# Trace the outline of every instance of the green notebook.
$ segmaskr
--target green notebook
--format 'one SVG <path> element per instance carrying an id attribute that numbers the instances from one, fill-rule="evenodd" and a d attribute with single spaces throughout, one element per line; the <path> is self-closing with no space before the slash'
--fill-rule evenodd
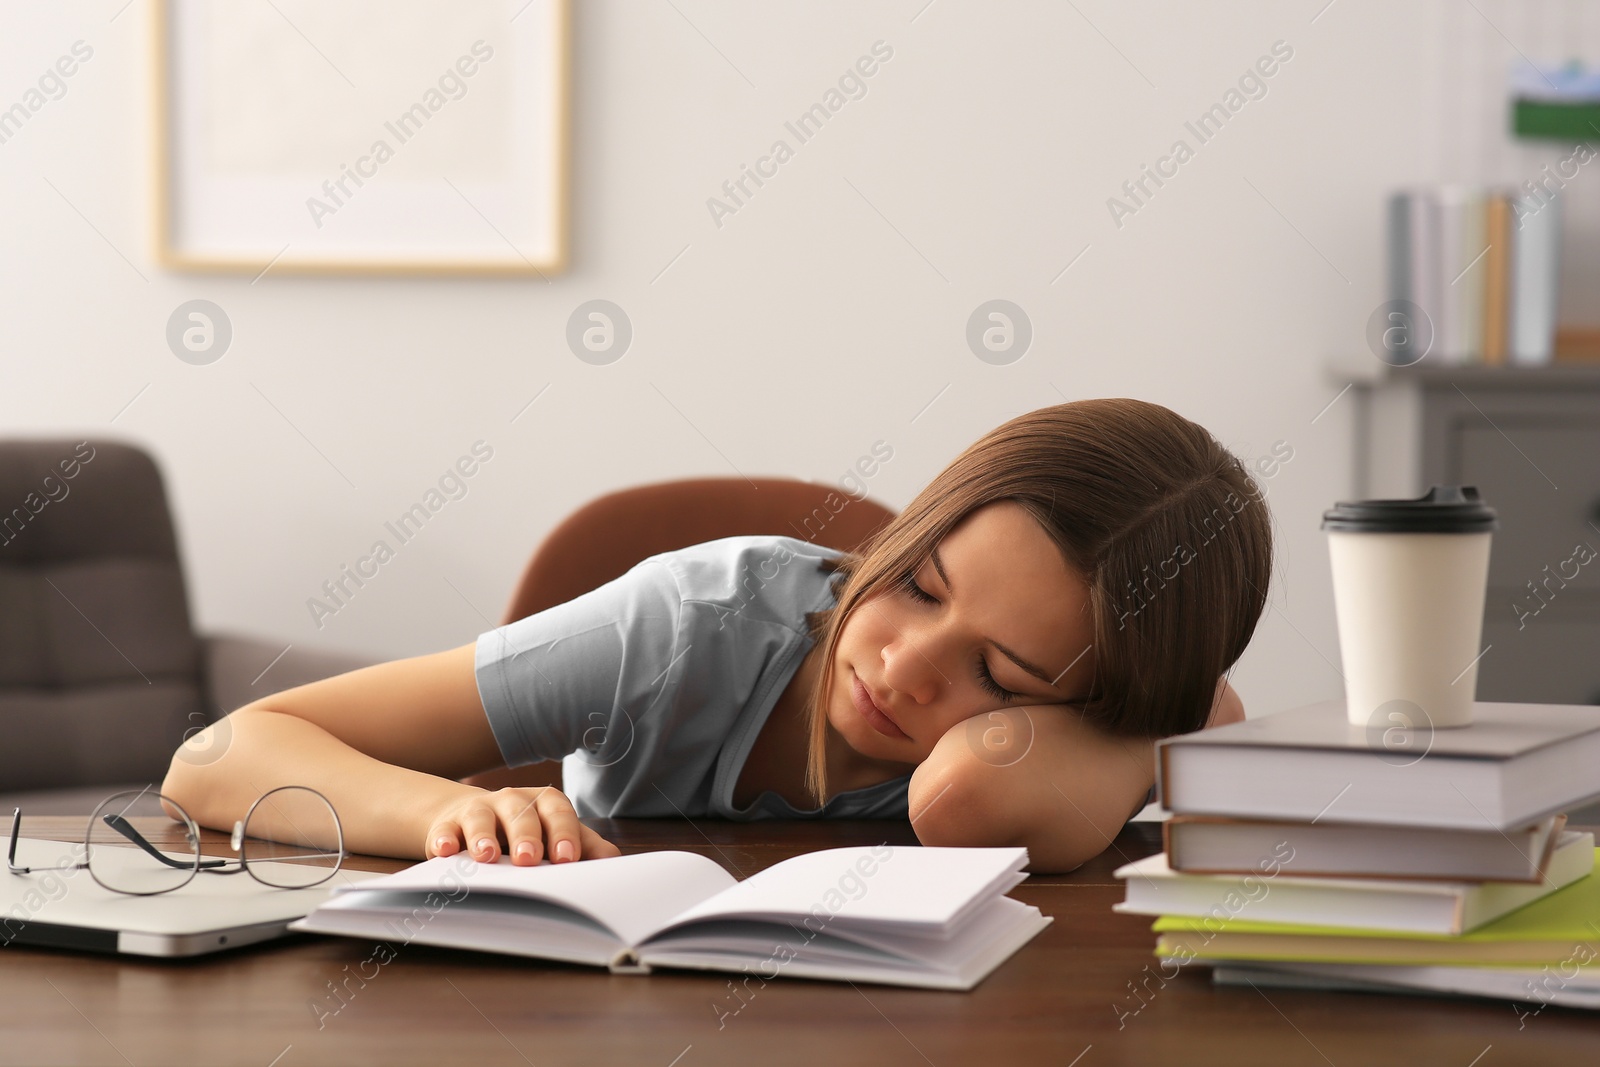
<path id="1" fill-rule="evenodd" d="M 1569 961 L 1582 965 L 1600 960 L 1600 851 L 1598 847 L 1592 874 L 1470 932 L 1456 936 L 1232 919 L 1224 921 L 1189 916 L 1162 916 L 1151 928 L 1162 935 L 1156 955 L 1203 959 L 1255 959 L 1419 964 L 1436 963 L 1497 966 Z"/>

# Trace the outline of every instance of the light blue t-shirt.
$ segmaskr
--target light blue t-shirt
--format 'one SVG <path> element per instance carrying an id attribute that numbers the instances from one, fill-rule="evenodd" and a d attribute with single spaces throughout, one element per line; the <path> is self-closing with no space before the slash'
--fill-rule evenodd
<path id="1" fill-rule="evenodd" d="M 775 793 L 764 791 L 745 808 L 735 808 L 731 794 L 762 725 L 812 645 L 804 615 L 834 605 L 829 579 L 819 565 L 840 552 L 787 536 L 761 535 L 726 538 L 648 557 L 622 576 L 577 598 L 480 635 L 475 648 L 475 681 L 492 730 L 508 767 L 562 758 L 563 788 L 581 817 L 710 816 L 741 820 L 817 817 L 906 819 L 909 775 L 834 796 L 821 809 L 797 809 Z"/>

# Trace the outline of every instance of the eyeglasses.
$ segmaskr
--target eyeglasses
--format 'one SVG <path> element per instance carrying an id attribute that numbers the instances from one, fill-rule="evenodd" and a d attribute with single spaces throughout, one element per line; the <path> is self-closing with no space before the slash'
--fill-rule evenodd
<path id="1" fill-rule="evenodd" d="M 86 830 L 81 861 L 38 867 L 18 866 L 16 860 L 22 809 L 14 810 L 8 854 L 8 870 L 15 875 L 87 869 L 98 884 L 111 891 L 132 895 L 153 895 L 178 889 L 190 882 L 197 873 L 236 874 L 245 870 L 257 881 L 276 888 L 307 888 L 328 881 L 339 869 L 345 854 L 341 825 L 332 804 L 320 792 L 305 786 L 280 786 L 261 795 L 233 827 L 229 844 L 239 859 L 202 858 L 199 826 L 175 801 L 149 789 L 116 793 L 98 805 Z M 137 807 L 151 814 L 164 813 L 181 824 L 182 845 L 158 849 L 128 821 Z"/>

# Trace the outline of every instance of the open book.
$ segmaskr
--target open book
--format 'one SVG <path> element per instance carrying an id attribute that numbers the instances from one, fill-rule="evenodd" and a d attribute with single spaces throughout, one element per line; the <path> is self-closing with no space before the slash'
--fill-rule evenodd
<path id="1" fill-rule="evenodd" d="M 679 967 L 752 973 L 766 979 L 784 975 L 959 990 L 969 990 L 1052 921 L 1035 908 L 1003 895 L 1025 878 L 1026 849 L 880 846 L 827 849 L 787 859 L 740 882 L 707 857 L 683 851 L 660 851 L 570 863 L 518 867 L 508 861 L 483 865 L 463 855 L 435 858 L 389 876 L 335 889 L 333 896 L 290 929 L 407 943 L 420 943 L 604 966 L 617 973 L 648 973 L 652 967 Z"/>

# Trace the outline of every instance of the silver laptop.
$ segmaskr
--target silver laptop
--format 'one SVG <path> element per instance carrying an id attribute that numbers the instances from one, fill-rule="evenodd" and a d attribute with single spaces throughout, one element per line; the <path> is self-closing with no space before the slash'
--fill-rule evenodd
<path id="1" fill-rule="evenodd" d="M 336 886 L 353 884 L 378 876 L 373 873 L 340 869 L 330 880 L 312 888 L 288 889 L 270 887 L 247 875 L 228 877 L 200 873 L 179 889 L 151 896 L 132 896 L 103 889 L 86 870 L 46 870 L 70 864 L 81 858 L 81 844 L 19 837 L 16 864 L 36 869 L 31 874 L 12 874 L 0 869 L 0 949 L 7 945 L 50 947 L 147 956 L 176 957 L 199 955 L 274 939 L 289 934 L 288 923 L 304 916 L 324 901 Z M 127 863 L 149 862 L 135 848 L 106 850 L 126 854 Z M 96 849 L 96 866 L 113 859 Z"/>

